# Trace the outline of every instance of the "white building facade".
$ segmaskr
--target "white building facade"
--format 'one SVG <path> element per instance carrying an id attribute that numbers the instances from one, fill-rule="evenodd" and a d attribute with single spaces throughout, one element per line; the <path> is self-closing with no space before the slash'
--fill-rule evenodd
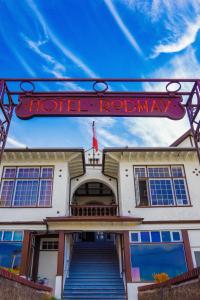
<path id="1" fill-rule="evenodd" d="M 57 299 L 137 299 L 137 287 L 154 281 L 156 276 L 162 273 L 171 278 L 200 265 L 200 201 L 199 197 L 200 175 L 200 166 L 190 133 L 188 132 L 170 147 L 162 148 L 107 148 L 93 155 L 93 149 L 86 151 L 82 149 L 9 149 L 5 150 L 1 168 L 0 213 L 0 266 L 17 270 L 24 276 L 51 286 Z"/>

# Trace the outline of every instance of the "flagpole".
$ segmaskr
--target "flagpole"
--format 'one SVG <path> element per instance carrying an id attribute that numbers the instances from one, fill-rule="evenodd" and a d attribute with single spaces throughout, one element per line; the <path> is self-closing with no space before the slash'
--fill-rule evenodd
<path id="1" fill-rule="evenodd" d="M 93 140 L 94 138 L 94 132 L 95 122 L 94 120 L 92 125 L 93 133 Z M 94 143 L 93 146 L 93 168 L 94 166 L 94 158 L 95 154 L 94 149 Z"/>

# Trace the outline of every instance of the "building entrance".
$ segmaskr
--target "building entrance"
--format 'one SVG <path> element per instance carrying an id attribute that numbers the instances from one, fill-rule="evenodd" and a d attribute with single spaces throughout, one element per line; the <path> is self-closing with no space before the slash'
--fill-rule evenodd
<path id="1" fill-rule="evenodd" d="M 92 232 L 88 231 L 89 232 L 83 232 L 75 235 L 75 241 L 80 242 L 102 242 L 100 241 L 114 242 L 115 240 L 115 235 L 110 233 L 100 231 L 96 232 Z"/>
<path id="2" fill-rule="evenodd" d="M 99 299 L 103 300 L 108 299 L 116 299 L 125 300 L 126 298 L 125 287 L 122 273 L 121 260 L 121 254 L 119 248 L 119 236 L 116 234 L 104 232 L 89 232 L 76 233 L 74 243 L 73 242 L 72 255 L 69 270 L 69 276 L 66 278 L 64 286 L 64 299 Z"/>

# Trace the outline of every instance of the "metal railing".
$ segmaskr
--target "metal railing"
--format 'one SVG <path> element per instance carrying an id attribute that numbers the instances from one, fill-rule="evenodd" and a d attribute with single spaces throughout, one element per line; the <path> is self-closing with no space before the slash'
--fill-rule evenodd
<path id="1" fill-rule="evenodd" d="M 118 206 L 116 205 L 71 205 L 71 216 L 84 217 L 94 217 L 113 216 L 117 216 L 118 210 Z"/>

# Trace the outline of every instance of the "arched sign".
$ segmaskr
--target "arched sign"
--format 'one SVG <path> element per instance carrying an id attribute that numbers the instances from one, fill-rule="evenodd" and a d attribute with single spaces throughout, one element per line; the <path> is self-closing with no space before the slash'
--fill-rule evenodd
<path id="1" fill-rule="evenodd" d="M 106 116 L 114 116 L 137 117 L 166 117 L 175 120 L 179 120 L 185 116 L 185 109 L 182 103 L 182 97 L 178 95 L 171 95 L 167 93 L 147 93 L 143 94 L 131 93 L 114 93 L 108 92 L 102 95 L 99 95 L 95 93 L 83 93 L 71 93 L 63 95 L 52 93 L 46 93 L 42 95 L 36 93 L 19 96 L 19 103 L 16 108 L 16 115 L 22 119 L 28 119 L 37 116 Z"/>

